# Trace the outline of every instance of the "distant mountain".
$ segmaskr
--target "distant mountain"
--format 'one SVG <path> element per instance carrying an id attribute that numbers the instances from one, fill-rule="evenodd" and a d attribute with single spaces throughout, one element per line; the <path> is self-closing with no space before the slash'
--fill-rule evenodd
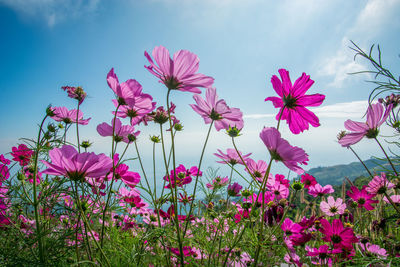
<path id="1" fill-rule="evenodd" d="M 315 177 L 318 183 L 325 185 L 329 184 L 333 185 L 337 185 L 341 184 L 346 177 L 352 181 L 357 178 L 361 176 L 369 176 L 363 165 L 359 162 L 353 162 L 349 164 L 338 165 L 327 167 L 321 167 L 313 168 L 306 172 Z M 372 174 L 391 169 L 387 161 L 383 161 L 378 159 L 371 159 L 363 161 Z M 399 163 L 400 159 L 399 158 L 395 159 L 391 159 L 397 167 L 395 167 L 400 169 Z"/>

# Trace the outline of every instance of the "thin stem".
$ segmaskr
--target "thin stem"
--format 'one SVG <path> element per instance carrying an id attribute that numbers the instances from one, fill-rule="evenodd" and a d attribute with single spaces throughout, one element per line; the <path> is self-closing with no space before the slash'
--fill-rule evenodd
<path id="1" fill-rule="evenodd" d="M 77 113 L 76 118 L 76 126 L 77 140 L 77 144 L 79 154 L 80 152 L 80 148 L 79 133 L 79 129 L 78 125 L 79 125 L 78 121 L 79 115 L 79 111 L 80 105 L 78 101 Z"/>
<path id="2" fill-rule="evenodd" d="M 169 101 L 169 98 L 171 90 L 170 88 L 167 93 L 167 98 L 166 100 L 169 124 L 170 125 L 171 141 L 172 156 L 173 162 L 173 176 L 174 174 L 173 180 L 175 184 L 174 188 L 175 190 L 175 197 L 173 196 L 174 205 L 175 219 L 176 228 L 177 232 L 177 236 L 180 254 L 181 265 L 184 266 L 183 244 L 180 235 L 180 230 L 178 218 L 177 196 L 176 175 L 176 161 L 175 148 L 173 130 L 171 116 Z M 171 188 L 171 193 L 174 191 L 172 187 Z"/>
<path id="3" fill-rule="evenodd" d="M 209 128 L 209 129 L 207 133 L 206 139 L 204 143 L 200 158 L 198 167 L 198 171 L 196 175 L 195 184 L 193 191 L 193 201 L 191 201 L 190 210 L 189 208 L 189 213 L 186 218 L 186 222 L 183 234 L 183 237 L 184 239 L 187 229 L 191 214 L 192 214 L 193 206 L 196 194 L 196 192 L 200 170 L 204 154 L 207 143 L 211 132 L 214 121 L 213 119 L 212 121 Z"/>
<path id="4" fill-rule="evenodd" d="M 362 164 L 367 171 L 371 177 L 373 177 L 372 173 L 371 173 L 365 164 L 358 155 L 353 149 L 350 145 L 348 148 L 350 149 Z"/>
<path id="5" fill-rule="evenodd" d="M 397 177 L 398 175 L 398 173 L 395 168 L 393 164 L 385 151 L 381 144 L 376 137 L 374 138 L 378 144 L 388 160 L 388 161 L 390 164 L 392 168 L 396 175 Z"/>
<path id="6" fill-rule="evenodd" d="M 33 196 L 34 210 L 36 225 L 36 230 L 38 239 L 39 251 L 40 260 L 42 264 L 46 264 L 45 263 L 42 238 L 41 233 L 41 223 L 39 218 L 38 207 L 39 203 L 38 202 L 36 189 L 37 185 L 37 180 L 36 182 L 37 177 L 38 167 L 38 161 L 40 148 L 40 144 L 41 134 L 44 123 L 48 116 L 47 114 L 42 121 L 40 127 L 37 140 L 36 147 L 36 153 L 34 161 L 34 165 L 33 184 Z"/>

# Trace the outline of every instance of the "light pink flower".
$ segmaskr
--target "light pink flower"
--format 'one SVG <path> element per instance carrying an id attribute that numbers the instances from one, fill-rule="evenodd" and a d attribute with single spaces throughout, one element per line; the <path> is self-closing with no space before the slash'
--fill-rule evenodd
<path id="1" fill-rule="evenodd" d="M 382 176 L 374 176 L 372 180 L 369 182 L 367 188 L 366 186 L 366 191 L 372 194 L 383 194 L 388 191 L 387 190 L 395 187 L 395 185 L 393 183 L 389 182 L 387 178 L 386 179 L 386 174 L 382 172 L 381 175 Z"/>
<path id="2" fill-rule="evenodd" d="M 280 110 L 276 117 L 277 120 L 281 119 L 286 120 L 292 133 L 297 134 L 309 129 L 309 124 L 315 127 L 320 126 L 318 117 L 305 107 L 310 106 L 317 106 L 321 105 L 325 98 L 325 96 L 321 94 L 305 95 L 306 91 L 313 85 L 314 81 L 310 79 L 310 76 L 303 73 L 295 82 L 293 86 L 291 82 L 288 71 L 284 69 L 280 69 L 279 72 L 281 80 L 275 75 L 272 75 L 271 82 L 275 91 L 280 97 L 269 97 L 264 100 L 267 101 L 272 101 L 274 106 L 281 109 Z"/>
<path id="3" fill-rule="evenodd" d="M 229 108 L 223 99 L 219 100 L 215 88 L 207 88 L 206 93 L 206 97 L 205 101 L 200 95 L 194 95 L 193 97 L 197 105 L 193 104 L 190 104 L 194 111 L 198 113 L 204 120 L 207 125 L 213 121 L 214 121 L 215 127 L 218 131 L 222 129 L 228 130 L 230 126 L 233 128 L 234 126 L 239 129 L 242 129 L 244 124 L 242 116 L 242 112 L 237 108 Z"/>
<path id="4" fill-rule="evenodd" d="M 141 94 L 140 96 L 135 96 L 133 100 L 128 102 L 127 104 L 119 107 L 117 112 L 117 116 L 123 118 L 130 118 L 130 124 L 133 126 L 143 121 L 147 114 L 151 113 L 156 107 L 156 102 L 152 102 L 152 97 L 147 94 Z M 112 101 L 115 107 L 119 105 L 117 100 L 113 99 Z M 115 111 L 112 112 L 115 114 Z"/>
<path id="5" fill-rule="evenodd" d="M 343 214 L 346 208 L 346 205 L 341 198 L 337 198 L 337 200 L 336 200 L 331 196 L 330 196 L 326 199 L 329 201 L 321 201 L 320 206 L 321 211 L 323 211 L 326 215 L 331 216 L 333 216 Z"/>
<path id="6" fill-rule="evenodd" d="M 220 153 L 214 153 L 214 155 L 218 157 L 224 161 L 217 161 L 218 163 L 234 165 L 237 164 L 244 164 L 240 158 L 240 155 L 242 157 L 245 162 L 247 159 L 252 153 L 246 154 L 247 155 L 241 154 L 243 153 L 239 151 L 239 155 L 238 152 L 234 149 L 230 148 L 228 148 L 226 154 L 219 149 L 216 150 Z"/>
<path id="7" fill-rule="evenodd" d="M 135 132 L 135 130 L 134 126 L 128 125 L 122 125 L 122 122 L 117 118 L 116 117 L 115 124 L 114 126 L 114 119 L 112 119 L 111 124 L 111 125 L 108 124 L 104 122 L 104 123 L 98 125 L 97 127 L 97 131 L 100 135 L 104 137 L 109 136 L 113 136 L 113 128 L 114 130 L 114 140 L 117 142 L 122 141 L 126 143 L 131 143 L 140 133 L 140 131 Z"/>
<path id="8" fill-rule="evenodd" d="M 262 160 L 258 160 L 256 163 L 253 159 L 249 158 L 246 161 L 247 168 L 245 168 L 246 173 L 247 172 L 250 171 L 253 176 L 257 181 L 262 182 L 266 172 L 268 168 L 268 163 Z"/>
<path id="9" fill-rule="evenodd" d="M 282 138 L 278 130 L 274 128 L 264 127 L 260 134 L 260 137 L 268 149 L 270 153 L 272 158 L 276 161 L 280 161 L 287 167 L 298 174 L 301 174 L 305 171 L 297 164 L 302 164 L 307 165 L 308 157 L 304 150 L 298 147 L 292 146 L 286 140 Z"/>
<path id="10" fill-rule="evenodd" d="M 308 191 L 308 195 L 309 194 L 314 197 L 323 196 L 327 194 L 330 194 L 334 192 L 334 190 L 332 186 L 331 185 L 327 185 L 323 187 L 319 184 L 315 184 L 314 186 L 309 187 Z"/>
<path id="11" fill-rule="evenodd" d="M 103 154 L 96 155 L 95 153 L 91 152 L 78 153 L 74 147 L 65 144 L 62 148 L 55 148 L 49 151 L 49 156 L 52 163 L 42 160 L 42 162 L 49 168 L 41 172 L 45 174 L 65 176 L 76 181 L 84 181 L 84 178 L 88 177 L 96 179 L 105 176 L 109 172 L 112 165 L 112 161 L 110 158 Z"/>
<path id="12" fill-rule="evenodd" d="M 65 107 L 53 107 L 50 109 L 54 112 L 54 116 L 51 117 L 55 120 L 59 122 L 63 122 L 67 124 L 72 123 L 77 123 L 83 125 L 87 125 L 89 122 L 91 118 L 85 119 L 83 119 L 83 114 L 81 110 L 79 110 L 79 112 L 75 109 L 69 110 Z"/>
<path id="13" fill-rule="evenodd" d="M 213 178 L 212 184 L 208 183 L 206 185 L 207 188 L 214 190 L 214 189 L 218 189 L 222 187 L 223 187 L 229 183 L 229 178 L 227 177 L 223 177 L 223 178 L 218 176 L 214 180 Z"/>
<path id="14" fill-rule="evenodd" d="M 133 79 L 130 79 L 120 84 L 117 76 L 114 72 L 114 69 L 112 68 L 107 75 L 107 82 L 109 86 L 113 91 L 116 95 L 118 99 L 118 103 L 122 105 L 130 104 L 134 104 L 135 100 L 135 97 L 140 96 L 142 93 L 142 87 L 139 82 Z"/>
<path id="15" fill-rule="evenodd" d="M 400 204 L 400 195 L 391 195 L 390 198 L 391 199 L 393 203 Z M 385 201 L 385 202 L 390 203 L 386 196 L 382 199 Z"/>
<path id="16" fill-rule="evenodd" d="M 367 114 L 367 119 L 366 123 L 353 121 L 348 119 L 344 124 L 346 129 L 351 132 L 340 138 L 339 142 L 343 147 L 347 147 L 353 145 L 357 143 L 365 136 L 368 138 L 374 138 L 378 135 L 379 131 L 379 127 L 384 123 L 389 115 L 392 108 L 392 105 L 387 106 L 384 111 L 384 107 L 381 103 L 372 104 L 368 107 Z"/>
<path id="17" fill-rule="evenodd" d="M 195 93 L 201 93 L 201 90 L 196 87 L 202 87 L 206 88 L 211 86 L 215 80 L 211 77 L 207 76 L 203 74 L 197 73 L 199 66 L 199 60 L 196 55 L 186 50 L 180 50 L 173 55 L 173 59 L 170 58 L 169 50 L 162 46 L 158 46 L 153 49 L 152 56 L 157 64 L 155 64 L 149 54 L 145 50 L 145 56 L 148 60 L 151 66 L 145 66 L 151 73 L 160 79 L 160 82 L 164 83 L 169 90 L 177 90 Z"/>
<path id="18" fill-rule="evenodd" d="M 83 102 L 87 95 L 82 88 L 83 87 L 77 86 L 79 87 L 64 86 L 60 87 L 65 91 L 67 91 L 69 97 L 73 99 L 75 99 L 79 101 L 79 106 Z"/>
<path id="19" fill-rule="evenodd" d="M 368 243 L 364 244 L 363 243 L 359 243 L 360 246 L 365 253 L 373 254 L 374 255 L 378 256 L 378 258 L 381 258 L 386 259 L 388 255 L 386 250 L 375 244 Z"/>

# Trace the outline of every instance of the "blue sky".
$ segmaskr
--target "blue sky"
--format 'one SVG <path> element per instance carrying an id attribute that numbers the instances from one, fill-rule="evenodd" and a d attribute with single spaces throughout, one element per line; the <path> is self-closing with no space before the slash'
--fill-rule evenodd
<path id="1" fill-rule="evenodd" d="M 309 167 L 325 166 L 355 161 L 354 156 L 336 143 L 336 136 L 346 119 L 360 120 L 367 106 L 366 99 L 373 88 L 366 75 L 350 75 L 346 73 L 368 69 L 369 65 L 360 58 L 353 60 L 354 53 L 349 49 L 351 39 L 366 50 L 373 44 L 380 44 L 383 51 L 383 61 L 397 76 L 399 67 L 400 0 L 339 1 L 297 0 L 290 1 L 236 0 L 203 1 L 185 0 L 114 1 L 94 0 L 83 1 L 61 0 L 0 0 L 0 89 L 2 94 L 0 109 L 3 119 L 0 135 L 0 153 L 6 153 L 17 143 L 19 137 L 33 137 L 47 105 L 75 107 L 75 103 L 60 88 L 64 85 L 81 85 L 89 95 L 82 106 L 85 117 L 92 117 L 91 124 L 82 128 L 82 138 L 94 141 L 94 151 L 109 153 L 110 140 L 97 135 L 95 128 L 101 122 L 110 122 L 113 95 L 106 82 L 106 74 L 113 66 L 121 82 L 134 77 L 142 84 L 145 92 L 151 94 L 159 104 L 165 105 L 165 89 L 143 66 L 148 64 L 143 54 L 146 49 L 149 53 L 156 45 L 163 45 L 173 53 L 180 49 L 188 49 L 200 57 L 200 72 L 215 78 L 215 86 L 219 95 L 229 106 L 241 108 L 245 116 L 243 135 L 237 141 L 240 150 L 246 153 L 253 152 L 254 159 L 268 159 L 268 153 L 258 136 L 263 126 L 276 126 L 274 116 L 277 111 L 270 102 L 263 102 L 266 97 L 275 95 L 269 79 L 281 68 L 288 68 L 293 82 L 305 71 L 315 82 L 308 93 L 325 93 L 326 99 L 322 106 L 313 110 L 320 118 L 321 126 L 295 136 L 291 135 L 286 124 L 282 125 L 282 134 L 291 144 L 304 148 L 310 157 Z M 178 144 L 180 161 L 189 165 L 196 165 L 207 129 L 202 120 L 188 105 L 194 102 L 190 93 L 174 92 L 171 100 L 177 104 L 177 116 L 184 123 L 185 131 L 180 134 Z M 232 146 L 225 133 L 213 130 L 203 166 L 217 166 L 213 154 L 217 148 L 225 149 Z M 368 158 L 378 150 L 375 143 L 365 140 L 355 146 L 363 158 Z M 155 127 L 148 129 L 142 129 L 141 147 L 145 156 L 151 156 L 148 134 L 158 134 Z M 281 164 L 276 164 L 274 170 L 287 173 Z"/>

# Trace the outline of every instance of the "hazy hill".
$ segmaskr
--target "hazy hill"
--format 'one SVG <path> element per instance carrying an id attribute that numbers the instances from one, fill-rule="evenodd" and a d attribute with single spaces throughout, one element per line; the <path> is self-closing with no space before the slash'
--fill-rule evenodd
<path id="1" fill-rule="evenodd" d="M 359 162 L 351 162 L 353 163 L 332 166 L 326 167 L 321 167 L 313 168 L 305 172 L 310 174 L 315 177 L 317 181 L 322 185 L 330 184 L 333 185 L 337 185 L 341 184 L 345 177 L 350 178 L 348 179 L 353 180 L 360 176 L 369 176 L 363 165 Z M 364 161 L 365 164 L 372 173 L 378 173 L 386 169 L 390 169 L 390 165 L 386 162 L 376 159 L 370 159 Z M 399 159 L 397 159 L 397 166 L 399 166 Z M 392 161 L 396 161 L 396 159 L 392 159 Z"/>

